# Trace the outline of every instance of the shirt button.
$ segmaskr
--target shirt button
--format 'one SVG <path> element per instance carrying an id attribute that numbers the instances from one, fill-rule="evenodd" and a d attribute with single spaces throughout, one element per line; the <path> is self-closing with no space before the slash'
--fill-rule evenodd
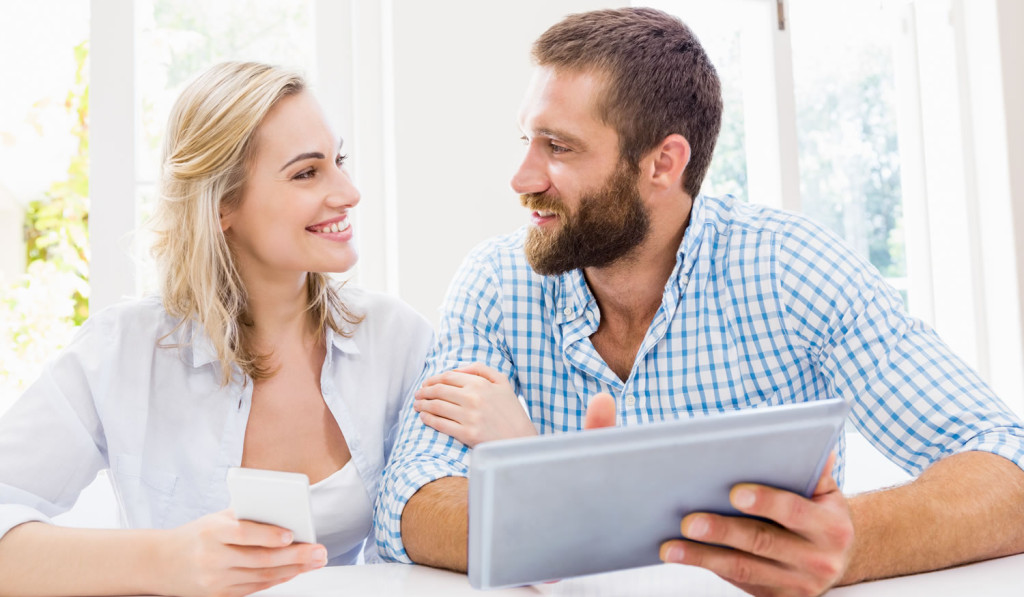
<path id="1" fill-rule="evenodd" d="M 682 285 L 686 285 L 688 282 L 688 276 L 684 275 L 680 277 L 680 282 Z"/>
<path id="2" fill-rule="evenodd" d="M 573 312 L 572 308 L 568 307 L 566 307 L 563 311 L 564 315 L 568 316 L 572 315 Z"/>
<path id="3" fill-rule="evenodd" d="M 627 406 L 632 408 L 635 404 L 636 400 L 634 396 L 628 396 L 625 401 Z"/>

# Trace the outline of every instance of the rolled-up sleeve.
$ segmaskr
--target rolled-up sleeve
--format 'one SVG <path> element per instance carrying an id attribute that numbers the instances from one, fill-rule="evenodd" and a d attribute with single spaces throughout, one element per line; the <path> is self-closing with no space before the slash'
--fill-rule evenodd
<path id="1" fill-rule="evenodd" d="M 70 345 L 45 367 L 43 374 L 0 419 L 0 538 L 17 525 L 32 521 L 49 522 L 50 517 L 69 509 L 81 492 L 107 464 L 105 443 L 102 428 L 92 396 L 92 378 L 102 351 L 97 350 L 101 335 L 97 325 L 90 322 L 84 325 Z"/>
<path id="2" fill-rule="evenodd" d="M 500 288 L 496 272 L 490 264 L 475 257 L 483 252 L 478 248 L 466 259 L 453 279 L 443 303 L 437 343 L 429 354 L 422 374 L 413 387 L 414 392 L 426 378 L 437 373 L 475 362 L 484 363 L 506 374 L 518 393 L 519 389 L 508 349 L 503 339 Z M 411 561 L 405 551 L 401 535 L 401 516 L 407 502 L 421 487 L 437 479 L 452 476 L 468 476 L 469 450 L 464 444 L 423 424 L 417 412 L 413 410 L 411 396 L 402 412 L 401 427 L 391 459 L 385 471 L 375 510 L 375 531 L 379 554 L 385 559 L 407 563 Z"/>

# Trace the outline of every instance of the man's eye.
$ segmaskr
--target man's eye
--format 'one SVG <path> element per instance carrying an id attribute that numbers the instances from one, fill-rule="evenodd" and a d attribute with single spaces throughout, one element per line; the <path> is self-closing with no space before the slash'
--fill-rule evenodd
<path id="1" fill-rule="evenodd" d="M 552 153 L 558 154 L 570 151 L 568 148 L 557 144 L 552 141 L 549 145 Z"/>

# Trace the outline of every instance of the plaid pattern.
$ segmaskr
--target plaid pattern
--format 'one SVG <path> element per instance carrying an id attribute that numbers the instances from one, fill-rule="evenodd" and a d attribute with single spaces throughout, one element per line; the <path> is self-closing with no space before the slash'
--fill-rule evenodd
<path id="1" fill-rule="evenodd" d="M 523 253 L 524 230 L 483 243 L 468 256 L 452 283 L 443 305 L 439 342 L 428 357 L 422 378 L 464 364 L 480 361 L 506 373 L 518 393 L 524 397 L 534 422 L 541 433 L 581 430 L 589 396 L 605 390 L 617 399 L 619 426 L 839 396 L 852 404 L 852 424 L 896 464 L 915 475 L 943 456 L 971 449 L 995 452 L 1024 467 L 1024 426 L 964 362 L 957 358 L 928 326 L 904 314 L 902 301 L 874 267 L 848 249 L 834 234 L 798 215 L 735 201 L 701 196 L 697 199 L 661 304 L 642 343 L 629 378 L 624 384 L 607 366 L 587 338 L 597 330 L 600 312 L 580 270 L 546 278 L 531 271 Z M 409 562 L 401 541 L 399 520 L 406 501 L 422 486 L 440 477 L 468 474 L 468 449 L 459 442 L 422 424 L 410 406 L 404 415 L 399 438 L 385 474 L 375 514 L 378 549 L 385 558 Z M 840 442 L 835 476 L 843 481 L 845 439 Z"/>

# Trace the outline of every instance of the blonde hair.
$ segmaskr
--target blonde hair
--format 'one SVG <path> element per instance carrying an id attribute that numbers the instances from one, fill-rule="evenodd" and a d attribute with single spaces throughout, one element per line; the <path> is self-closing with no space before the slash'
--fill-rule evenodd
<path id="1" fill-rule="evenodd" d="M 307 86 L 300 74 L 273 66 L 248 62 L 225 62 L 212 67 L 190 83 L 176 101 L 169 118 L 163 154 L 157 204 L 151 223 L 156 237 L 151 251 L 159 271 L 163 304 L 168 314 L 181 319 L 175 331 L 189 321 L 199 324 L 208 335 L 222 368 L 222 385 L 231 381 L 233 364 L 254 381 L 273 375 L 267 355 L 258 353 L 253 345 L 247 293 L 220 225 L 220 214 L 238 207 L 247 173 L 256 152 L 256 133 L 260 123 L 281 98 L 302 92 Z M 327 273 L 307 273 L 307 306 L 313 323 L 322 331 L 327 326 L 340 335 L 351 335 L 345 323 L 353 325 L 361 321 L 346 309 Z"/>

